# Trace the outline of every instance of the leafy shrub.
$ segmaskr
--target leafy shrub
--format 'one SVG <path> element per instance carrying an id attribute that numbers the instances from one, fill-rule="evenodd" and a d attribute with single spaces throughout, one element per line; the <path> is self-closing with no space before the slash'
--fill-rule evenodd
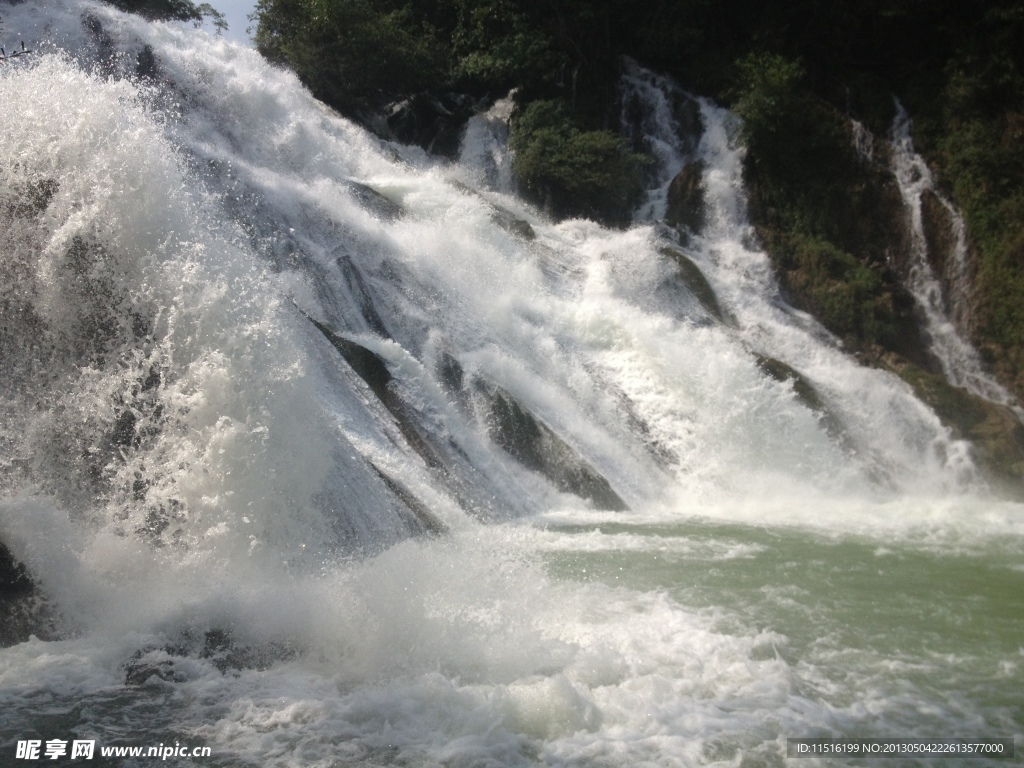
<path id="1" fill-rule="evenodd" d="M 452 50 L 455 60 L 453 76 L 456 81 L 461 83 L 507 90 L 518 84 L 541 80 L 562 63 L 562 57 L 553 49 L 553 41 L 545 34 L 533 26 L 514 0 L 457 0 L 457 21 L 451 37 Z"/>
<path id="2" fill-rule="evenodd" d="M 800 294 L 808 306 L 826 327 L 838 336 L 873 343 L 885 340 L 887 326 L 891 321 L 882 298 L 882 287 L 880 277 L 848 253 L 840 250 L 828 241 L 820 238 L 791 235 L 776 242 L 776 251 L 786 287 Z"/>
<path id="3" fill-rule="evenodd" d="M 742 137 L 748 149 L 749 164 L 773 183 L 786 198 L 805 197 L 807 207 L 834 204 L 838 185 L 849 183 L 858 172 L 858 165 L 849 131 L 848 121 L 826 102 L 809 89 L 802 63 L 776 54 L 753 53 L 736 62 L 737 84 L 733 91 L 733 109 L 743 120 Z M 823 211 L 825 219 L 831 218 L 833 211 Z"/>
<path id="4" fill-rule="evenodd" d="M 742 135 L 748 147 L 745 170 L 751 193 L 751 213 L 790 302 L 815 315 L 827 328 L 857 349 L 876 344 L 918 360 L 923 360 L 910 298 L 886 265 L 888 256 L 900 243 L 905 226 L 901 198 L 887 168 L 861 161 L 855 153 L 849 121 L 809 89 L 802 64 L 775 54 L 754 53 L 737 62 L 738 83 L 734 91 L 734 108 L 744 120 Z"/>
<path id="5" fill-rule="evenodd" d="M 513 169 L 525 192 L 543 205 L 554 215 L 561 217 L 581 216 L 618 224 L 628 223 L 633 208 L 642 190 L 642 170 L 647 161 L 644 156 L 631 152 L 622 138 L 612 132 L 603 130 L 581 130 L 566 113 L 561 104 L 553 100 L 541 100 L 530 103 L 513 118 L 510 146 L 513 153 Z"/>

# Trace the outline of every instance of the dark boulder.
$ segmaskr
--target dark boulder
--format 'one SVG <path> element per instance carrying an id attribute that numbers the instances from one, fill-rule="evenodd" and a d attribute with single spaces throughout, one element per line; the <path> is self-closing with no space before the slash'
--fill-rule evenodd
<path id="1" fill-rule="evenodd" d="M 390 339 L 391 335 L 383 319 L 376 308 L 376 301 L 374 296 L 361 272 L 346 249 L 339 247 L 332 253 L 335 257 L 335 263 L 354 302 L 359 310 L 359 315 L 365 322 L 368 328 L 381 337 Z"/>
<path id="2" fill-rule="evenodd" d="M 706 214 L 705 194 L 702 181 L 704 165 L 701 161 L 689 163 L 673 178 L 668 188 L 666 222 L 671 226 L 684 229 L 697 234 L 704 226 Z"/>
<path id="3" fill-rule="evenodd" d="M 386 222 L 393 222 L 400 218 L 404 212 L 402 206 L 368 185 L 350 179 L 344 183 L 352 194 L 361 205 Z"/>
<path id="4" fill-rule="evenodd" d="M 5 544 L 0 540 L 0 647 L 8 647 L 28 640 L 34 635 L 42 639 L 52 639 L 56 637 L 56 625 L 52 607 L 35 583 L 23 563 L 19 562 Z"/>
<path id="5" fill-rule="evenodd" d="M 463 367 L 456 357 L 446 351 L 441 353 L 437 365 L 437 370 L 438 376 L 442 383 L 452 392 L 457 395 L 462 395 L 465 382 L 465 372 Z"/>
<path id="6" fill-rule="evenodd" d="M 466 94 L 448 94 L 440 95 L 421 93 L 391 106 L 386 118 L 387 137 L 400 143 L 418 145 L 432 154 L 453 159 L 458 155 L 462 131 L 467 121 L 476 112 L 476 101 Z"/>
<path id="7" fill-rule="evenodd" d="M 296 656 L 298 650 L 290 643 L 272 642 L 261 644 L 247 644 L 238 642 L 230 630 L 215 628 L 201 634 L 184 631 L 177 640 L 160 647 L 151 646 L 139 650 L 123 665 L 126 685 L 143 685 L 158 681 L 169 683 L 186 682 L 194 673 L 194 664 L 187 663 L 187 659 L 200 659 L 209 661 L 221 673 L 245 669 L 264 670 L 276 662 L 290 660 Z"/>
<path id="8" fill-rule="evenodd" d="M 791 366 L 779 360 L 759 354 L 755 354 L 755 359 L 760 370 L 769 377 L 779 382 L 790 383 L 797 398 L 802 404 L 817 415 L 829 436 L 838 441 L 845 446 L 848 441 L 847 433 L 840 419 L 828 408 L 815 387 L 805 376 Z"/>
<path id="9" fill-rule="evenodd" d="M 31 595 L 35 590 L 35 586 L 23 564 L 16 560 L 6 545 L 0 542 L 0 599 L 5 600 L 16 599 Z"/>
<path id="10" fill-rule="evenodd" d="M 526 240 L 533 240 L 537 237 L 534 229 L 528 222 L 515 216 L 512 212 L 486 198 L 476 190 L 459 181 L 453 181 L 452 184 L 459 190 L 475 196 L 485 202 L 491 212 L 490 216 L 492 221 L 508 233 Z"/>
<path id="11" fill-rule="evenodd" d="M 485 398 L 488 414 L 488 424 L 493 440 L 524 466 L 545 476 L 559 490 L 590 500 L 597 508 L 615 511 L 623 511 L 629 508 L 604 477 L 549 427 L 511 395 L 495 385 L 479 382 L 476 390 Z"/>
<path id="12" fill-rule="evenodd" d="M 147 43 L 138 54 L 136 64 L 136 74 L 141 78 L 152 80 L 156 80 L 159 76 L 159 70 L 156 57 L 152 47 Z"/>
<path id="13" fill-rule="evenodd" d="M 672 260 L 678 268 L 677 277 L 704 308 L 711 315 L 716 319 L 724 322 L 725 317 L 712 287 L 698 266 L 683 252 L 675 248 L 663 247 L 658 251 L 664 256 Z"/>

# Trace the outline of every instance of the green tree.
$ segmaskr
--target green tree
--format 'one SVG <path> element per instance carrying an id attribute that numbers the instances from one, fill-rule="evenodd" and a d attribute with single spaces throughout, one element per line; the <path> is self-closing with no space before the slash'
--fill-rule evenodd
<path id="1" fill-rule="evenodd" d="M 433 86 L 445 80 L 448 66 L 448 51 L 438 39 L 436 31 L 428 22 L 418 17 L 413 3 L 379 2 L 372 0 L 260 0 L 256 7 L 257 29 L 255 38 L 257 49 L 271 60 L 291 66 L 317 97 L 343 111 L 354 112 L 379 105 Z"/>
<path id="2" fill-rule="evenodd" d="M 554 49 L 552 39 L 534 27 L 514 0 L 454 0 L 457 11 L 457 21 L 451 37 L 452 50 L 455 62 L 454 75 L 457 82 L 473 86 L 507 90 L 521 83 L 542 80 L 559 66 L 563 59 Z"/>

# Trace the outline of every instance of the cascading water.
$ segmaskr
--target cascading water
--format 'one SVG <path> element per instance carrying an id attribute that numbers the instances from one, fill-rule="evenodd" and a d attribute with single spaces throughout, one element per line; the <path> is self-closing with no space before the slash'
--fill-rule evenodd
<path id="1" fill-rule="evenodd" d="M 782 362 L 799 377 L 784 382 L 782 389 L 790 388 L 794 380 L 812 386 L 817 399 L 810 410 L 832 439 L 830 444 L 813 450 L 820 459 L 839 446 L 845 446 L 844 469 L 859 466 L 874 476 L 901 477 L 904 484 L 916 473 L 909 466 L 924 461 L 933 467 L 922 484 L 942 483 L 947 489 L 972 480 L 974 472 L 964 444 L 949 440 L 938 424 L 895 377 L 864 368 L 848 357 L 813 319 L 785 304 L 780 296 L 768 256 L 756 245 L 753 227 L 748 223 L 742 178 L 743 148 L 736 143 L 739 125 L 730 113 L 706 101 L 691 99 L 665 78 L 645 80 L 634 67 L 624 79 L 627 109 L 634 109 L 637 103 L 650 122 L 651 146 L 674 146 L 680 149 L 669 153 L 669 170 L 677 172 L 690 162 L 702 169 L 703 229 L 687 238 L 687 257 L 700 268 L 727 312 L 733 341 L 762 361 L 768 359 Z M 688 99 L 698 108 L 703 129 L 699 143 L 692 151 L 685 151 L 685 139 L 670 139 L 679 129 L 678 121 L 664 104 Z M 659 197 L 671 181 L 656 180 Z M 826 470 L 835 479 L 843 470 Z M 906 454 L 907 445 L 916 445 L 916 450 Z M 836 442 L 837 431 L 846 439 Z"/>
<path id="2" fill-rule="evenodd" d="M 615 233 L 583 220 L 551 224 L 507 191 L 500 141 L 484 125 L 464 143 L 463 165 L 439 164 L 413 148 L 384 144 L 315 102 L 294 79 L 247 50 L 174 25 L 150 24 L 85 0 L 57 0 L 5 10 L 7 27 L 38 43 L 36 59 L 0 69 L 0 99 L 20 110 L 0 136 L 0 241 L 2 249 L 0 540 L 29 573 L 47 610 L 15 616 L 39 636 L 0 650 L 0 755 L 12 760 L 17 740 L 95 739 L 98 745 L 209 745 L 203 765 L 699 765 L 780 760 L 786 737 L 825 734 L 939 736 L 971 723 L 972 735 L 1018 735 L 1024 511 L 986 496 L 967 451 L 895 377 L 857 367 L 812 320 L 780 302 L 767 258 L 751 242 L 730 115 L 707 102 L 696 104 L 705 132 L 687 151 L 702 162 L 706 225 L 684 247 L 654 223 Z M 144 45 L 153 53 L 155 79 L 133 75 Z"/>
<path id="3" fill-rule="evenodd" d="M 649 71 L 630 59 L 626 59 L 620 85 L 623 131 L 636 148 L 653 158 L 646 200 L 635 213 L 635 221 L 646 222 L 664 219 L 667 211 L 668 190 L 673 179 L 685 165 L 694 160 L 700 115 L 696 108 L 698 101 L 667 77 Z"/>
<path id="4" fill-rule="evenodd" d="M 507 194 L 513 191 L 511 163 L 508 148 L 509 123 L 514 105 L 512 95 L 498 101 L 484 114 L 474 116 L 469 120 L 461 142 L 460 164 L 463 168 L 475 171 L 473 180 L 479 186 L 498 192 Z"/>
<path id="5" fill-rule="evenodd" d="M 911 135 L 912 121 L 898 100 L 892 130 L 892 165 L 911 223 L 911 248 L 907 284 L 922 312 L 931 341 L 931 350 L 942 366 L 943 373 L 950 382 L 984 398 L 1006 405 L 1015 405 L 1015 398 L 990 375 L 985 372 L 979 355 L 958 329 L 957 322 L 962 328 L 968 316 L 969 268 L 966 231 L 962 217 L 952 204 L 937 192 L 931 171 L 922 157 L 916 153 Z M 922 206 L 925 193 L 930 194 L 947 212 L 952 243 L 945 272 L 950 290 L 946 292 L 929 259 Z"/>

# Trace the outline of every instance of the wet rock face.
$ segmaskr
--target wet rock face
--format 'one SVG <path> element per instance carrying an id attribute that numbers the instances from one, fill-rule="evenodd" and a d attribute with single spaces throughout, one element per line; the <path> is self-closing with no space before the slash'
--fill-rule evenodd
<path id="1" fill-rule="evenodd" d="M 744 161 L 744 176 L 748 185 L 751 220 L 775 267 L 784 297 L 790 304 L 811 314 L 854 352 L 877 344 L 931 371 L 936 365 L 929 352 L 915 300 L 903 283 L 912 266 L 913 238 L 911 220 L 891 166 L 891 150 L 879 143 L 870 153 L 856 150 L 856 131 L 833 110 L 811 100 L 807 114 L 798 121 L 807 135 L 790 133 L 750 149 Z M 814 152 L 805 152 L 804 139 L 813 139 Z"/>
<path id="2" fill-rule="evenodd" d="M 687 164 L 672 181 L 668 189 L 666 221 L 670 226 L 687 229 L 692 232 L 699 232 L 705 223 L 706 208 L 702 178 L 704 170 L 704 163 L 698 161 Z"/>
<path id="3" fill-rule="evenodd" d="M 678 88 L 671 88 L 665 94 L 670 100 L 671 119 L 681 150 L 691 153 L 698 147 L 705 128 L 698 99 Z M 623 132 L 635 152 L 650 152 L 649 136 L 657 132 L 652 127 L 652 113 L 642 96 L 631 90 L 624 94 L 621 119 Z"/>
<path id="4" fill-rule="evenodd" d="M 859 249 L 856 254 L 842 249 L 826 238 L 769 226 L 758 226 L 757 230 L 775 266 L 783 296 L 792 305 L 811 314 L 854 352 L 878 344 L 929 370 L 938 370 L 938 364 L 929 351 L 916 302 L 899 277 L 905 258 L 895 256 L 904 253 L 897 228 L 893 240 L 887 242 L 882 238 L 877 250 Z M 892 261 L 880 260 L 874 255 L 893 253 Z M 861 220 L 861 225 L 869 229 L 869 215 Z"/>
<path id="5" fill-rule="evenodd" d="M 439 438 L 424 426 L 415 406 L 405 398 L 385 360 L 372 350 L 339 335 L 326 326 L 310 317 L 306 317 L 340 354 L 356 375 L 360 377 L 390 415 L 407 446 L 421 458 L 429 470 L 447 487 L 463 509 L 471 513 L 480 513 L 488 508 L 474 497 L 465 476 L 475 474 L 475 469 L 467 462 L 460 460 L 466 457 L 452 440 Z M 391 493 L 399 505 L 399 509 L 413 533 L 435 536 L 447 533 L 448 528 L 424 502 L 417 498 L 411 490 L 381 467 L 369 461 L 370 469 Z"/>
<path id="6" fill-rule="evenodd" d="M 921 195 L 921 203 L 922 221 L 929 260 L 936 274 L 945 278 L 947 276 L 956 243 L 953 233 L 953 224 L 951 215 L 932 190 L 926 188 Z"/>
<path id="7" fill-rule="evenodd" d="M 391 222 L 398 220 L 405 213 L 402 206 L 368 185 L 349 179 L 346 184 L 353 196 L 366 208 L 384 221 Z"/>
<path id="8" fill-rule="evenodd" d="M 518 217 L 507 209 L 487 199 L 477 191 L 457 180 L 450 183 L 459 190 L 472 195 L 483 201 L 489 208 L 492 221 L 510 234 L 526 240 L 536 240 L 536 234 L 532 226 L 526 221 Z"/>
<path id="9" fill-rule="evenodd" d="M 547 477 L 556 488 L 589 500 L 598 508 L 616 511 L 628 510 L 628 506 L 614 490 L 605 478 L 549 427 L 536 417 L 512 396 L 496 386 L 480 384 L 477 389 L 486 398 L 493 440 L 526 467 Z"/>
<path id="10" fill-rule="evenodd" d="M 393 377 L 385 362 L 380 356 L 363 346 L 340 336 L 319 322 L 309 318 L 312 322 L 339 352 L 352 369 L 369 387 L 374 394 L 394 417 L 397 425 L 411 448 L 417 452 L 432 469 L 443 469 L 445 465 L 444 457 L 431 443 L 429 436 L 423 433 L 417 424 L 415 415 L 392 386 Z"/>
<path id="11" fill-rule="evenodd" d="M 875 349 L 860 356 L 863 362 L 895 373 L 912 387 L 916 396 L 930 407 L 957 438 L 969 440 L 974 446 L 974 458 L 987 478 L 996 487 L 1018 497 L 1024 489 L 1024 426 L 1010 408 L 972 394 L 966 390 L 949 384 L 941 374 L 929 372 L 893 353 Z"/>
<path id="12" fill-rule="evenodd" d="M 438 375 L 447 388 L 461 400 L 465 406 L 476 411 L 485 421 L 492 440 L 525 467 L 546 477 L 557 489 L 590 500 L 597 508 L 615 511 L 629 510 L 628 505 L 614 490 L 608 481 L 575 450 L 512 395 L 497 385 L 481 378 L 468 376 L 457 359 L 445 352 L 438 361 Z"/>
<path id="13" fill-rule="evenodd" d="M 921 220 L 928 260 L 941 286 L 945 312 L 954 322 L 959 332 L 966 337 L 972 336 L 974 322 L 973 299 L 968 293 L 973 269 L 971 263 L 961 263 L 958 253 L 959 244 L 953 215 L 935 192 L 927 188 L 921 195 Z M 969 254 L 963 254 L 964 259 Z"/>
<path id="14" fill-rule="evenodd" d="M 678 268 L 677 277 L 709 314 L 719 321 L 724 322 L 725 318 L 715 293 L 707 279 L 696 264 L 685 254 L 675 248 L 665 247 L 660 249 L 660 253 L 673 261 Z"/>
<path id="15" fill-rule="evenodd" d="M 795 395 L 803 405 L 816 414 L 828 434 L 842 445 L 849 446 L 850 442 L 846 429 L 841 420 L 826 404 L 813 384 L 802 374 L 791 366 L 777 359 L 758 354 L 754 356 L 761 371 L 771 378 L 782 383 L 788 382 L 792 387 Z"/>
<path id="16" fill-rule="evenodd" d="M 33 635 L 45 639 L 55 639 L 56 634 L 51 607 L 36 585 L 24 565 L 17 560 L 6 545 L 0 540 L 0 647 L 8 647 L 26 641 Z"/>
<path id="17" fill-rule="evenodd" d="M 474 113 L 475 103 L 470 96 L 463 94 L 452 94 L 438 95 L 423 93 L 393 105 L 385 121 L 388 137 L 401 143 L 418 145 L 432 154 L 453 159 L 457 156 L 461 134 L 466 122 Z"/>

